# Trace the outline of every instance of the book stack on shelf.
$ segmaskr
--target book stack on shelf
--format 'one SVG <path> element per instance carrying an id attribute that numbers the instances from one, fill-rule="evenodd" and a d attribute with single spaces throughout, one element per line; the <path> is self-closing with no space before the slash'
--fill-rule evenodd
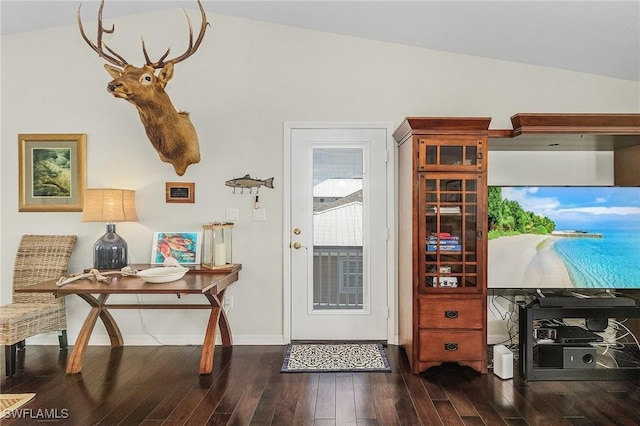
<path id="1" fill-rule="evenodd" d="M 432 213 L 449 214 L 460 214 L 462 209 L 458 206 L 443 206 L 439 207 L 433 206 L 427 206 L 427 211 Z"/>
<path id="2" fill-rule="evenodd" d="M 443 233 L 433 233 L 429 236 L 428 240 L 427 251 L 436 251 L 439 245 L 440 251 L 461 251 L 461 247 L 459 239 L 459 236 L 454 236 L 449 233 L 445 232 Z"/>

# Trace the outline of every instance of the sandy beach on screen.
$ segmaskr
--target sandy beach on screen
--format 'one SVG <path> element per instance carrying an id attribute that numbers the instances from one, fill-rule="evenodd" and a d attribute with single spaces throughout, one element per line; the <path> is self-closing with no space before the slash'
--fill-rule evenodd
<path id="1" fill-rule="evenodd" d="M 552 245 L 560 237 L 553 237 L 546 235 L 521 234 L 523 235 L 500 237 L 488 241 L 488 286 L 495 288 L 569 288 L 573 286 L 567 268 L 561 258 L 553 252 Z"/>

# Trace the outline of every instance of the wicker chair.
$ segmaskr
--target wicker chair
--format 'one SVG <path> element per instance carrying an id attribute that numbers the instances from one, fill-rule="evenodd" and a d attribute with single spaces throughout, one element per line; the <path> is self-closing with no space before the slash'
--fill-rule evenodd
<path id="1" fill-rule="evenodd" d="M 59 342 L 61 348 L 67 348 L 66 325 L 66 316 L 64 298 L 55 298 L 52 294 L 40 293 L 19 293 L 13 292 L 13 303 L 6 305 L 0 306 L 0 343 L 5 345 L 6 365 L 6 375 L 10 376 L 16 373 L 17 349 L 24 348 L 26 338 L 39 334 L 54 331 L 60 331 Z M 13 289 L 27 286 L 51 279 L 55 279 L 67 274 L 69 260 L 77 237 L 73 235 L 23 235 L 18 248 L 15 261 L 13 279 Z"/>

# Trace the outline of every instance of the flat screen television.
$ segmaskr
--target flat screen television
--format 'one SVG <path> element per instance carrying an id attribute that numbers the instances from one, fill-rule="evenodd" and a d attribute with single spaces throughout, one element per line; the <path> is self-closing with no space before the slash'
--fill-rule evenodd
<path id="1" fill-rule="evenodd" d="M 640 187 L 532 186 L 520 187 L 500 186 L 490 186 L 488 201 L 489 238 L 488 245 L 488 287 L 510 289 L 623 289 L 640 288 Z"/>

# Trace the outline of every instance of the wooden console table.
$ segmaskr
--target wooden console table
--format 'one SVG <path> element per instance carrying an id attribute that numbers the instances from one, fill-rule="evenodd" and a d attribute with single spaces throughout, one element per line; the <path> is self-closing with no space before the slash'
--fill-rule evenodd
<path id="1" fill-rule="evenodd" d="M 238 273 L 243 267 L 237 263 L 232 269 L 221 272 L 195 268 L 190 270 L 181 280 L 165 283 L 151 284 L 138 277 L 132 276 L 109 275 L 111 281 L 105 283 L 87 279 L 81 279 L 59 287 L 56 284 L 57 280 L 50 280 L 31 286 L 16 289 L 17 292 L 52 293 L 57 297 L 63 297 L 69 295 L 77 295 L 90 305 L 91 309 L 79 333 L 68 360 L 66 371 L 69 375 L 81 372 L 85 351 L 98 318 L 101 319 L 108 333 L 112 347 L 122 347 L 124 343 L 121 333 L 109 309 L 210 309 L 210 314 L 202 348 L 199 370 L 200 374 L 208 374 L 212 372 L 216 329 L 219 325 L 223 346 L 232 346 L 232 338 L 228 319 L 222 307 L 226 288 L 238 279 Z M 160 294 L 176 294 L 178 298 L 185 294 L 203 294 L 210 304 L 148 304 L 139 302 L 127 304 L 108 304 L 107 300 L 111 294 L 139 295 Z M 145 269 L 151 265 L 131 265 L 137 269 Z"/>

